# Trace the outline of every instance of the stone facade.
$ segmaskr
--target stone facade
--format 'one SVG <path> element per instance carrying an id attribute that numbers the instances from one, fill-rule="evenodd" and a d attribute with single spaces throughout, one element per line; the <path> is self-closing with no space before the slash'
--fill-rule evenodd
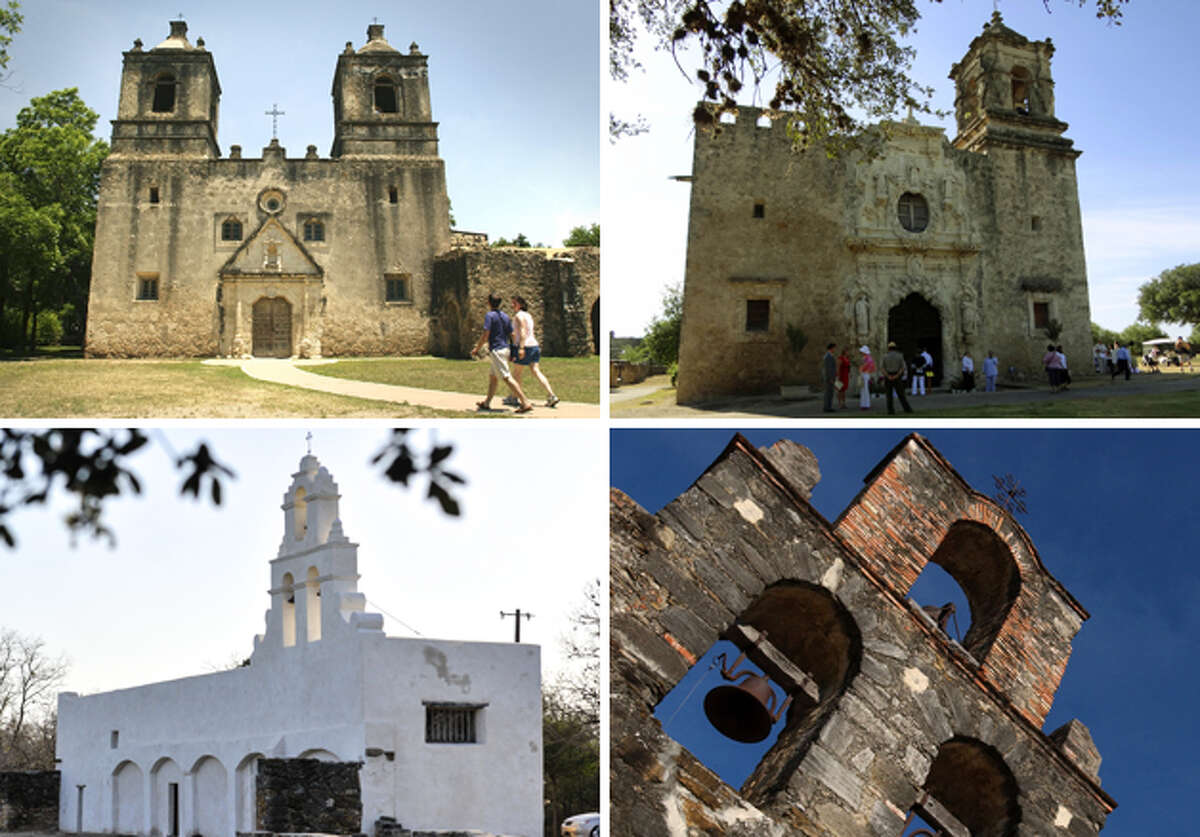
<path id="1" fill-rule="evenodd" d="M 285 833 L 361 834 L 362 804 L 359 774 L 362 762 L 324 762 L 314 759 L 270 759 L 259 760 L 256 787 L 257 830 L 278 834 Z"/>
<path id="2" fill-rule="evenodd" d="M 22 771 L 0 772 L 0 831 L 54 831 L 58 824 L 58 806 L 60 786 L 60 773 L 56 770 L 40 771 Z"/>
<path id="3" fill-rule="evenodd" d="M 611 811 L 613 832 L 638 837 L 665 835 L 807 835 L 811 837 L 896 837 L 912 811 L 956 836 L 1085 837 L 1098 834 L 1116 803 L 1099 785 L 1099 754 L 1083 724 L 1074 720 L 1047 736 L 1041 729 L 1070 654 L 1071 640 L 1089 614 L 1047 571 L 1029 537 L 1006 511 L 968 485 L 926 440 L 915 434 L 906 437 L 867 477 L 864 489 L 835 522 L 827 522 L 807 501 L 820 475 L 812 452 L 789 441 L 758 450 L 738 435 L 690 489 L 652 516 L 614 488 L 611 507 Z M 793 699 L 782 732 L 741 788 L 732 788 L 665 732 L 652 712 L 718 639 L 732 640 L 778 684 L 810 682 L 815 689 L 782 686 Z M 960 583 L 974 620 L 959 644 L 906 595 L 921 570 L 933 561 Z"/>
<path id="4" fill-rule="evenodd" d="M 989 349 L 1020 379 L 1039 376 L 1047 339 L 1042 327 L 1051 318 L 1064 324 L 1059 341 L 1069 359 L 1090 357 L 1090 316 L 1073 146 L 1054 114 L 1050 40 L 1032 42 L 1004 26 L 997 13 L 950 72 L 956 86 L 957 137 L 949 143 L 940 128 L 889 122 L 882 154 L 873 158 L 857 153 L 830 159 L 818 149 L 794 153 L 784 119 L 772 120 L 757 108 L 740 108 L 735 123 L 696 133 L 677 399 L 685 403 L 729 394 L 775 392 L 784 380 L 817 381 L 819 357 L 829 341 L 852 349 L 867 343 L 879 357 L 891 339 L 909 359 L 923 346 L 934 356 L 937 383 L 957 377 L 962 352 L 970 351 L 978 367 Z M 799 357 L 789 352 L 788 329 L 799 329 L 810 339 Z"/>
<path id="5" fill-rule="evenodd" d="M 85 349 L 89 356 L 288 356 L 422 354 L 434 350 L 437 310 L 432 286 L 436 260 L 454 245 L 479 245 L 487 236 L 451 231 L 445 173 L 430 103 L 427 60 L 415 43 L 403 54 L 384 40 L 382 24 L 368 26 L 368 42 L 356 51 L 349 42 L 337 61 L 333 82 L 334 142 L 328 159 L 309 146 L 304 158 L 290 158 L 274 138 L 258 158 L 243 157 L 238 145 L 223 159 L 216 139 L 220 87 L 212 54 L 187 40 L 185 22 L 172 21 L 170 37 L 152 49 L 143 51 L 140 40 L 125 54 L 118 117 L 113 124 L 112 151 L 102 168 Z M 540 269 L 496 278 L 532 294 L 544 286 Z"/>

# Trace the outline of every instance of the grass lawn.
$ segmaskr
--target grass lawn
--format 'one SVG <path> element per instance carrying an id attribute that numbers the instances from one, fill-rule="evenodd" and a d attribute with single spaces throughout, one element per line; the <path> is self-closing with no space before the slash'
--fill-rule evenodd
<path id="1" fill-rule="evenodd" d="M 484 394 L 490 367 L 488 362 L 426 357 L 350 359 L 324 365 L 302 366 L 305 371 L 334 377 L 451 392 Z M 549 380 L 559 398 L 565 401 L 599 404 L 600 368 L 598 356 L 572 358 L 547 357 L 539 364 L 543 373 Z M 521 384 L 530 399 L 536 403 L 544 401 L 545 393 L 530 371 L 525 369 Z M 500 389 L 502 396 L 506 389 L 502 384 Z"/>
<path id="2" fill-rule="evenodd" d="M 91 360 L 40 359 L 0 361 L 0 417 L 77 418 L 235 418 L 462 417 L 460 413 L 334 395 L 252 380 L 235 367 L 204 365 L 198 361 Z"/>

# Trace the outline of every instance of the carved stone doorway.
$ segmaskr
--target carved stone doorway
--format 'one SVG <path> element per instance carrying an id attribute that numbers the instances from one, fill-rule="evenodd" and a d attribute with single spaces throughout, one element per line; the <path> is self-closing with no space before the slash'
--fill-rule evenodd
<path id="1" fill-rule="evenodd" d="M 253 344 L 252 352 L 255 357 L 276 357 L 284 358 L 292 356 L 292 315 L 291 306 L 286 299 L 279 297 L 264 297 L 254 303 L 252 328 Z"/>
<path id="2" fill-rule="evenodd" d="M 926 382 L 933 387 L 941 384 L 945 370 L 942 342 L 942 321 L 938 310 L 921 295 L 915 292 L 910 294 L 897 305 L 891 308 L 888 315 L 888 341 L 895 341 L 898 349 L 910 364 L 922 348 L 932 356 L 934 363 L 934 377 Z"/>

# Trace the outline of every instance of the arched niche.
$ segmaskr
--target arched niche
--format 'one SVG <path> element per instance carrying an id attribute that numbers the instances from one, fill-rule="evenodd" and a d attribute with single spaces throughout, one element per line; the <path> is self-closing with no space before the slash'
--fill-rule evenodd
<path id="1" fill-rule="evenodd" d="M 930 559 L 949 573 L 962 589 L 970 609 L 971 625 L 961 644 L 979 662 L 983 662 L 1020 592 L 1021 581 L 1019 569 L 1009 547 L 993 529 L 974 521 L 960 520 L 951 525 Z"/>
<path id="2" fill-rule="evenodd" d="M 113 828 L 114 832 L 120 834 L 135 834 L 141 830 L 144 812 L 143 787 L 143 773 L 137 764 L 131 761 L 123 761 L 114 769 L 112 794 Z"/>
<path id="3" fill-rule="evenodd" d="M 226 832 L 226 812 L 229 808 L 227 771 L 222 763 L 215 756 L 207 755 L 197 760 L 190 772 L 193 784 L 192 793 L 193 828 L 190 833 L 200 835 L 216 835 Z"/>
<path id="4" fill-rule="evenodd" d="M 176 100 L 176 90 L 177 82 L 174 75 L 166 71 L 157 75 L 152 82 L 153 92 L 152 111 L 156 113 L 168 113 L 174 111 Z"/>
<path id="5" fill-rule="evenodd" d="M 308 567 L 306 583 L 306 602 L 307 642 L 318 642 L 321 638 L 321 605 L 319 575 L 317 567 Z"/>
<path id="6" fill-rule="evenodd" d="M 295 590 L 295 583 L 291 572 L 283 574 L 282 583 L 283 588 L 282 613 L 283 647 L 290 647 L 296 644 Z"/>
<path id="7" fill-rule="evenodd" d="M 236 818 L 237 832 L 249 832 L 258 830 L 256 807 L 256 781 L 258 760 L 265 757 L 262 753 L 255 752 L 247 755 L 239 762 L 235 773 L 236 795 Z"/>

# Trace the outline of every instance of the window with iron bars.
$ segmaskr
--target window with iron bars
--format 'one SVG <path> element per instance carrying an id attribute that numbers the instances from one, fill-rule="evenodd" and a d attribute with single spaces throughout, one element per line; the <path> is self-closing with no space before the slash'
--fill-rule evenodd
<path id="1" fill-rule="evenodd" d="M 427 743 L 446 743 L 455 744 L 478 743 L 478 714 L 483 705 L 476 704 L 450 704 L 426 703 L 425 739 Z"/>

